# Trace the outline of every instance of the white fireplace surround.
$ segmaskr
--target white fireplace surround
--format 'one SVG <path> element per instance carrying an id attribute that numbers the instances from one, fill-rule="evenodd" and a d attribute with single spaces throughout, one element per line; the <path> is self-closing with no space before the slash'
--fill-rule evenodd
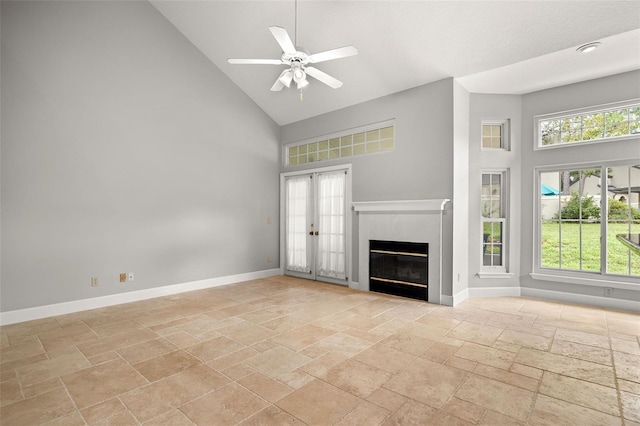
<path id="1" fill-rule="evenodd" d="M 354 202 L 351 206 L 358 216 L 359 246 L 359 281 L 356 288 L 369 292 L 369 240 L 377 240 L 429 243 L 428 272 L 428 303 L 441 304 L 443 212 L 450 199 L 430 199 L 424 200 Z"/>

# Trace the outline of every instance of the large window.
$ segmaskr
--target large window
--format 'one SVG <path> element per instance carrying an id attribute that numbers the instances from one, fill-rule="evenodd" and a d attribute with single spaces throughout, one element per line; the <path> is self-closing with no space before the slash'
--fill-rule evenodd
<path id="1" fill-rule="evenodd" d="M 486 172 L 482 174 L 481 208 L 482 216 L 482 230 L 483 234 L 482 245 L 482 265 L 484 270 L 502 271 L 506 271 L 505 253 L 506 213 L 506 199 L 505 195 L 506 183 L 506 172 L 502 171 L 496 172 Z"/>
<path id="2" fill-rule="evenodd" d="M 546 148 L 596 142 L 602 142 L 640 135 L 640 105 L 639 101 L 634 101 L 584 110 L 538 116 L 536 120 L 537 128 L 537 148 Z"/>
<path id="3" fill-rule="evenodd" d="M 538 240 L 539 246 L 538 265 L 540 269 L 605 275 L 640 276 L 640 250 L 636 249 L 640 235 L 640 165 L 621 165 L 613 164 L 597 164 L 586 167 L 542 170 L 538 174 L 538 209 L 539 229 Z"/>

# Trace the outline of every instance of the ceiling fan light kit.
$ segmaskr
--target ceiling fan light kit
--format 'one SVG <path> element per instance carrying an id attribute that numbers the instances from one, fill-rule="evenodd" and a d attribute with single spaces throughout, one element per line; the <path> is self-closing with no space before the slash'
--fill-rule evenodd
<path id="1" fill-rule="evenodd" d="M 293 78 L 293 74 L 290 69 L 287 69 L 282 72 L 271 90 L 274 90 L 274 87 L 279 84 L 282 84 L 283 86 L 290 87 L 291 82 Z"/>
<path id="2" fill-rule="evenodd" d="M 307 65 L 356 55 L 358 52 L 356 48 L 352 46 L 347 46 L 310 55 L 303 49 L 295 46 L 288 33 L 284 28 L 277 26 L 268 27 L 283 52 L 281 59 L 228 59 L 228 63 L 233 64 L 262 65 L 284 65 L 289 66 L 279 76 L 271 88 L 271 91 L 280 91 L 285 87 L 289 88 L 294 80 L 299 90 L 309 85 L 307 78 L 308 75 L 334 89 L 341 87 L 344 84 L 339 80 L 314 67 Z M 297 29 L 297 1 L 296 3 L 296 31 Z"/>
<path id="3" fill-rule="evenodd" d="M 293 79 L 296 83 L 298 89 L 301 89 L 305 87 L 309 84 L 307 80 L 306 79 L 306 73 L 300 68 L 298 68 L 293 71 Z"/>

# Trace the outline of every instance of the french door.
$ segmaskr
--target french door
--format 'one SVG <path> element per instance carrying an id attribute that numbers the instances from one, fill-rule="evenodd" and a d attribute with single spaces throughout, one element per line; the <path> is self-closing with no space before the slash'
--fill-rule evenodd
<path id="1" fill-rule="evenodd" d="M 304 278 L 348 285 L 348 251 L 349 245 L 347 208 L 350 201 L 349 192 L 349 169 L 341 169 L 322 169 L 311 173 L 282 175 L 282 188 L 284 205 L 282 217 L 283 226 L 284 270 L 285 274 Z"/>

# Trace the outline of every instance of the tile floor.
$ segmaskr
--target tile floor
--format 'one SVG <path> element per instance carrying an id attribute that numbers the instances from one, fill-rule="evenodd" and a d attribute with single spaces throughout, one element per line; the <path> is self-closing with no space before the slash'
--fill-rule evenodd
<path id="1" fill-rule="evenodd" d="M 380 425 L 520 425 L 640 425 L 640 315 L 524 298 L 471 299 L 453 308 L 285 277 L 276 277 L 1 327 L 0 332 L 0 424 L 5 425 L 235 425 Z"/>

